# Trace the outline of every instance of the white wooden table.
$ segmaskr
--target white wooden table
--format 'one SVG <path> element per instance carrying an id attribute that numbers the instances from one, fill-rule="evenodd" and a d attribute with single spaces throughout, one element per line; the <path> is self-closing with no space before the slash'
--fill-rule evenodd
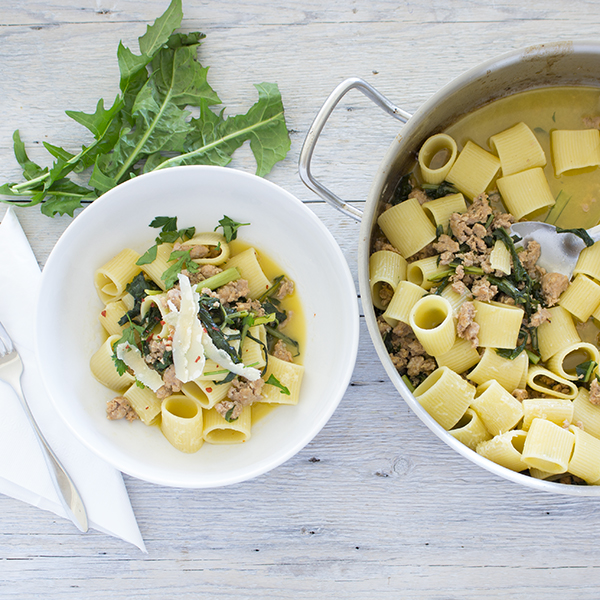
<path id="1" fill-rule="evenodd" d="M 149 555 L 119 540 L 94 532 L 80 535 L 68 521 L 0 495 L 0 599 L 236 598 L 277 599 L 295 598 L 434 598 L 440 600 L 494 598 L 598 598 L 600 578 L 600 501 L 535 493 L 474 467 L 434 437 L 401 400 L 380 365 L 363 322 L 358 359 L 351 383 L 336 413 L 315 440 L 286 464 L 252 481 L 225 488 L 202 491 L 163 488 L 124 477 Z M 308 127 L 328 93 L 347 76 L 362 76 L 405 110 L 414 111 L 436 90 L 468 68 L 505 51 L 544 41 L 597 38 L 600 27 L 600 5 L 590 0 L 498 0 L 490 3 L 465 0 L 393 1 L 389 0 L 219 1 L 184 0 L 184 30 L 207 33 L 200 60 L 211 67 L 209 79 L 232 114 L 244 111 L 255 101 L 253 83 L 277 81 L 282 92 L 292 139 L 291 152 L 268 177 L 306 202 L 333 232 L 355 274 L 359 225 L 322 202 L 300 182 L 297 172 L 298 155 Z M 137 51 L 137 39 L 168 4 L 167 0 L 19 0 L 0 4 L 0 182 L 21 179 L 12 151 L 12 131 L 18 128 L 34 160 L 47 160 L 40 143 L 45 140 L 76 150 L 84 130 L 64 115 L 65 109 L 92 111 L 99 96 L 113 101 L 118 85 L 116 50 L 119 40 Z M 313 172 L 343 198 L 359 204 L 365 200 L 371 179 L 400 125 L 354 91 L 341 103 L 319 145 Z M 18 209 L 18 214 L 41 265 L 71 218 L 43 217 L 37 209 Z M 233 165 L 252 172 L 254 163 L 248 150 L 242 148 Z"/>

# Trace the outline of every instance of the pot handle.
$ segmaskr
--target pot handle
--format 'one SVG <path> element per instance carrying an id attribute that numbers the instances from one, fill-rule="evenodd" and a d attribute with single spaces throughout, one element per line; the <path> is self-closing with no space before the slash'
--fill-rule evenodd
<path id="1" fill-rule="evenodd" d="M 362 211 L 345 202 L 315 179 L 311 173 L 311 160 L 317 141 L 330 115 L 341 99 L 352 89 L 357 89 L 389 114 L 405 123 L 412 115 L 397 107 L 373 87 L 361 78 L 354 77 L 347 79 L 338 85 L 329 96 L 316 116 L 308 132 L 301 151 L 299 161 L 299 175 L 304 184 L 334 207 L 348 216 L 360 221 L 362 217 Z"/>

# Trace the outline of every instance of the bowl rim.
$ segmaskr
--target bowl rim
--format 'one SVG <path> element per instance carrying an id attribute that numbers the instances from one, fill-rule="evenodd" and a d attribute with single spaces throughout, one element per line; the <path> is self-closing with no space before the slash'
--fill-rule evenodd
<path id="1" fill-rule="evenodd" d="M 360 320 L 356 287 L 347 262 L 335 238 L 313 211 L 287 190 L 268 180 L 235 168 L 209 165 L 188 165 L 174 167 L 145 174 L 123 183 L 108 191 L 85 208 L 69 225 L 62 234 L 49 255 L 43 270 L 40 285 L 40 297 L 43 297 L 44 288 L 51 285 L 51 277 L 64 254 L 74 234 L 94 220 L 96 214 L 109 206 L 140 179 L 165 178 L 175 177 L 183 168 L 187 174 L 198 173 L 198 177 L 203 177 L 205 173 L 213 173 L 217 176 L 251 181 L 267 187 L 281 196 L 283 201 L 292 203 L 304 214 L 313 228 L 313 235 L 319 234 L 331 253 L 328 258 L 335 263 L 339 271 L 341 286 L 350 293 L 345 293 L 348 314 L 355 317 L 346 321 L 349 342 L 345 346 L 346 359 L 338 377 L 339 384 L 334 398 L 330 397 L 327 407 L 321 414 L 320 418 L 281 454 L 274 454 L 268 459 L 237 474 L 215 478 L 208 482 L 190 481 L 189 477 L 175 477 L 157 476 L 137 467 L 139 460 L 126 460 L 123 449 L 113 449 L 110 444 L 100 446 L 86 438 L 83 431 L 72 422 L 55 398 L 56 390 L 49 384 L 48 375 L 45 371 L 42 347 L 42 322 L 44 314 L 44 305 L 39 301 L 35 316 L 35 350 L 42 379 L 56 411 L 76 438 L 93 452 L 117 469 L 133 477 L 159 485 L 181 488 L 209 488 L 235 484 L 262 475 L 287 461 L 314 439 L 330 419 L 346 392 L 355 366 L 358 350 Z"/>

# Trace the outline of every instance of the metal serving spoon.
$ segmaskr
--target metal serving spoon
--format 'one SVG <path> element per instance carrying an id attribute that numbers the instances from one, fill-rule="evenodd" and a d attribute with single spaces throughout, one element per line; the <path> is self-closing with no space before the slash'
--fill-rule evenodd
<path id="1" fill-rule="evenodd" d="M 579 237 L 572 233 L 558 233 L 555 226 L 547 223 L 531 221 L 532 222 L 519 222 L 511 225 L 511 233 L 519 235 L 523 240 L 516 245 L 522 245 L 531 240 L 537 241 L 541 247 L 541 256 L 537 264 L 543 267 L 549 272 L 557 272 L 565 275 L 570 278 L 577 262 L 580 253 L 586 246 L 585 242 Z M 600 224 L 586 231 L 595 243 L 600 240 Z"/>

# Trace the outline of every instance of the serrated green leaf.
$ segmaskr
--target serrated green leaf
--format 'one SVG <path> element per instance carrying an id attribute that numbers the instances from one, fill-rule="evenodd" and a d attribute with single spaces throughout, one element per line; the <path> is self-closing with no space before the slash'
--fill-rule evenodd
<path id="1" fill-rule="evenodd" d="M 151 64 L 153 73 L 152 78 L 157 91 L 163 97 L 167 97 L 178 106 L 182 108 L 188 105 L 198 106 L 203 99 L 210 105 L 221 104 L 220 99 L 208 83 L 207 78 L 208 68 L 203 68 L 196 58 L 198 43 L 174 48 L 165 48 L 154 58 Z"/>
<path id="2" fill-rule="evenodd" d="M 104 134 L 119 111 L 122 107 L 122 100 L 117 96 L 112 106 L 108 110 L 104 108 L 104 99 L 100 99 L 97 104 L 95 112 L 91 114 L 77 111 L 65 111 L 68 116 L 88 129 L 93 135 L 96 140 L 100 139 Z"/>
<path id="3" fill-rule="evenodd" d="M 148 26 L 145 34 L 139 38 L 139 46 L 142 53 L 150 57 L 154 56 L 161 47 L 166 44 L 171 34 L 180 26 L 183 17 L 182 0 L 172 0 L 164 14 L 157 18 L 153 25 Z"/>
<path id="4" fill-rule="evenodd" d="M 34 162 L 30 160 L 26 152 L 25 146 L 20 137 L 20 133 L 17 129 L 13 134 L 13 148 L 15 157 L 22 169 L 25 179 L 30 180 L 46 173 L 47 169 L 42 168 Z"/>
<path id="5" fill-rule="evenodd" d="M 104 193 L 109 190 L 116 186 L 116 181 L 112 178 L 104 173 L 100 165 L 101 161 L 101 157 L 98 157 L 93 170 L 92 174 L 90 178 L 89 183 L 94 189 L 96 189 L 102 193 Z"/>
<path id="6" fill-rule="evenodd" d="M 74 216 L 74 211 L 79 208 L 82 208 L 81 199 L 75 196 L 62 196 L 60 197 L 51 198 L 42 204 L 41 208 L 41 212 L 47 216 L 52 217 L 59 215 L 63 215 L 67 214 L 72 217 Z"/>
<path id="7" fill-rule="evenodd" d="M 56 158 L 62 160 L 66 162 L 73 158 L 74 156 L 76 156 L 60 147 L 51 144 L 47 142 L 43 142 L 44 146 L 49 153 Z"/>
<path id="8" fill-rule="evenodd" d="M 290 139 L 285 122 L 283 105 L 277 84 L 263 83 L 255 86 L 259 93 L 259 99 L 245 115 L 239 115 L 223 119 L 223 113 L 217 115 L 208 109 L 206 103 L 201 104 L 201 116 L 197 119 L 192 119 L 191 123 L 194 129 L 186 140 L 184 153 L 160 164 L 157 169 L 183 164 L 227 164 L 231 158 L 232 153 L 246 141 L 250 140 L 250 145 L 257 163 L 256 175 L 263 176 L 271 170 L 275 163 L 283 159 L 290 147 Z"/>

